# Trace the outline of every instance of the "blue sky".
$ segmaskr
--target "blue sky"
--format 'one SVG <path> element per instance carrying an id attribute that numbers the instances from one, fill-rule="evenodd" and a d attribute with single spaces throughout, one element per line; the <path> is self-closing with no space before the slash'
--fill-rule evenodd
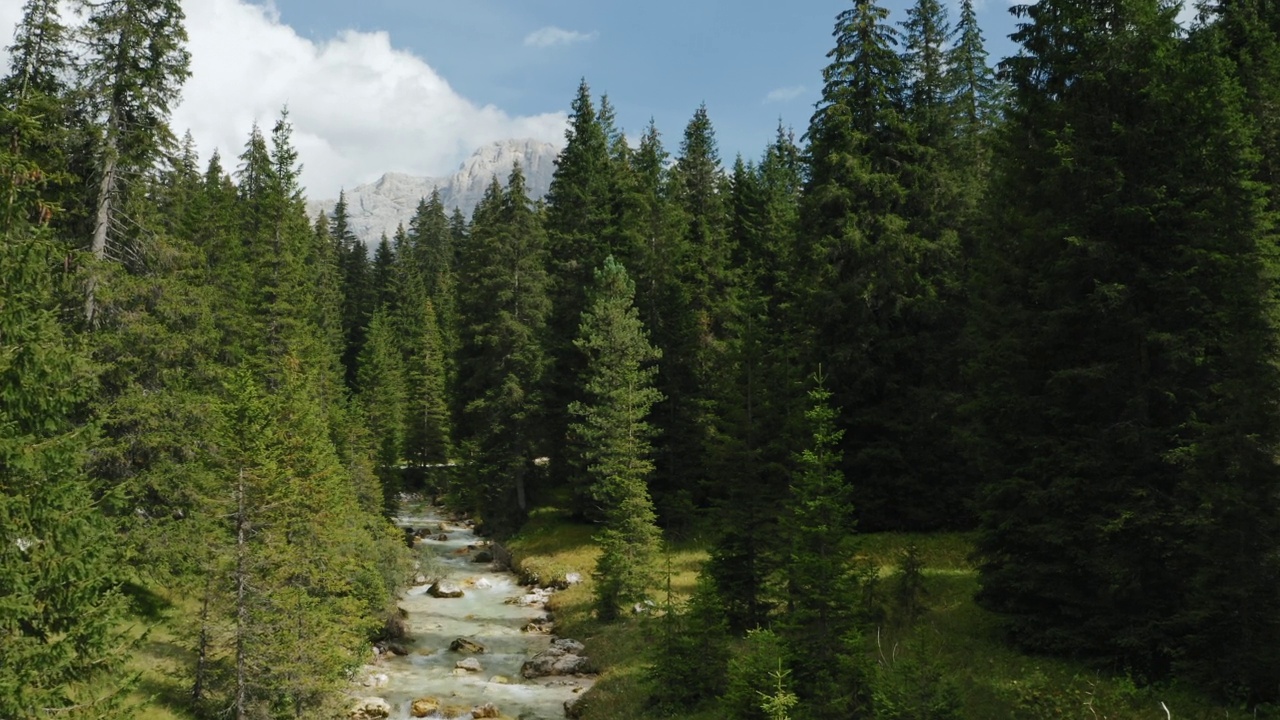
<path id="1" fill-rule="evenodd" d="M 580 77 L 585 77 L 596 95 L 607 91 L 627 132 L 635 134 L 653 117 L 673 150 L 685 125 L 700 102 L 707 102 L 726 164 L 739 152 L 754 158 L 771 138 L 779 118 L 802 134 L 818 96 L 835 15 L 850 6 L 850 0 L 653 0 L 623 3 L 584 0 L 274 0 L 282 21 L 317 42 L 346 29 L 388 32 L 393 46 L 412 51 L 440 73 L 460 94 L 480 104 L 493 104 L 512 114 L 527 115 L 567 109 Z M 993 59 L 1013 49 L 1006 37 L 1014 25 L 1004 0 L 987 0 L 979 6 L 979 16 Z M 546 27 L 578 34 L 557 45 L 526 42 L 530 35 Z M 906 3 L 902 0 L 888 2 L 892 19 L 903 20 Z"/>
<path id="2" fill-rule="evenodd" d="M 289 108 L 308 195 L 314 199 L 334 199 L 340 189 L 375 180 L 387 171 L 438 177 L 448 175 L 478 147 L 499 140 L 525 137 L 562 144 L 568 108 L 582 76 L 588 80 L 596 98 L 607 91 L 624 130 L 634 137 L 654 118 L 671 152 L 677 150 L 684 127 L 700 103 L 706 102 L 726 166 L 739 154 L 757 159 L 780 121 L 803 135 L 819 93 L 834 20 L 853 0 L 652 0 L 627 3 L 577 0 L 184 0 L 193 71 L 170 121 L 178 133 L 190 130 L 204 159 L 217 150 L 232 169 L 254 124 L 269 128 L 285 105 Z M 1013 50 L 1007 37 L 1013 26 L 1006 0 L 983 0 L 978 11 L 993 61 Z M 0 35 L 11 38 L 22 8 L 21 0 L 0 0 Z M 894 22 L 904 18 L 906 0 L 888 0 Z M 2 42 L 0 64 L 7 62 Z"/>

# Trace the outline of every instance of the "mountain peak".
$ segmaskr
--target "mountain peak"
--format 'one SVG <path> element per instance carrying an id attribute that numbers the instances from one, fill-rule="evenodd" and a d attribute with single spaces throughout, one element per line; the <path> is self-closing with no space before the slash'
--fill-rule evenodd
<path id="1" fill-rule="evenodd" d="M 469 216 L 495 175 L 504 185 L 517 161 L 523 169 L 530 197 L 536 200 L 545 196 L 549 189 L 559 149 L 555 144 L 528 138 L 495 141 L 479 148 L 459 165 L 458 171 L 446 178 L 431 178 L 395 172 L 385 173 L 376 181 L 347 190 L 345 194 L 349 209 L 351 229 L 366 243 L 376 243 L 384 233 L 390 237 L 401 223 L 407 228 L 420 202 L 438 188 L 447 211 L 457 207 Z M 308 203 L 308 212 L 313 216 L 321 212 L 332 212 L 336 199 Z"/>

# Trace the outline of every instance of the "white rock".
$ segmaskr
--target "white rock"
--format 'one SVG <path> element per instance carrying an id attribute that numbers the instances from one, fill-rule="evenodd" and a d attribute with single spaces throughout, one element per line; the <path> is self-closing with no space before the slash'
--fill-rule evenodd
<path id="1" fill-rule="evenodd" d="M 438 188 L 447 213 L 459 206 L 466 215 L 470 214 L 495 176 L 505 185 L 517 160 L 524 173 L 529 196 L 536 201 L 548 192 L 559 149 L 556 145 L 531 139 L 499 141 L 480 148 L 460 166 L 457 172 L 446 178 L 417 177 L 400 173 L 387 173 L 375 182 L 349 189 L 345 192 L 351 228 L 372 249 L 384 232 L 390 238 L 401 223 L 407 228 L 420 200 L 430 197 L 433 190 Z M 308 203 L 308 213 L 312 218 L 321 211 L 331 213 L 336 199 Z"/>

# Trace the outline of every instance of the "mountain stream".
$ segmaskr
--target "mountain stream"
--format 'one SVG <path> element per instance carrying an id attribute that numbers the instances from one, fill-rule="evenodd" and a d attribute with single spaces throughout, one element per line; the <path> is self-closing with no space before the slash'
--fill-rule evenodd
<path id="1" fill-rule="evenodd" d="M 448 519 L 440 509 L 421 504 L 405 506 L 396 523 L 423 538 L 417 541 L 423 578 L 439 577 L 441 588 L 452 584 L 463 591 L 462 597 L 432 597 L 429 584 L 417 584 L 402 595 L 399 605 L 405 617 L 407 637 L 389 647 L 395 652 L 383 652 L 367 670 L 361 695 L 385 699 L 393 720 L 415 717 L 441 718 L 460 717 L 494 717 L 479 709 L 489 704 L 505 718 L 524 720 L 550 720 L 566 717 L 566 702 L 573 703 L 593 682 L 588 675 L 559 675 L 527 679 L 521 675 L 524 663 L 552 646 L 553 637 L 536 625 L 551 626 L 544 604 L 548 591 L 522 588 L 513 573 L 473 561 L 478 552 L 491 550 L 466 524 Z M 481 645 L 484 651 L 477 653 L 450 649 L 459 637 Z"/>

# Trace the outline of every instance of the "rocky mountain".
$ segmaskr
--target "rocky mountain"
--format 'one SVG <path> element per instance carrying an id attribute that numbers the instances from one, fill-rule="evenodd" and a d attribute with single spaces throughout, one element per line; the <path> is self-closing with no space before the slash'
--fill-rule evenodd
<path id="1" fill-rule="evenodd" d="M 346 190 L 345 194 L 352 228 L 360 238 L 371 244 L 377 242 L 384 232 L 390 237 L 401 223 L 408 227 L 420 200 L 438 188 L 446 208 L 460 207 L 468 216 L 481 199 L 493 177 L 497 176 L 504 185 L 516 162 L 520 163 L 525 175 L 530 196 L 534 199 L 541 199 L 548 191 L 560 148 L 553 144 L 530 139 L 500 141 L 480 148 L 460 166 L 457 172 L 445 178 L 420 177 L 399 173 L 387 173 L 377 181 Z M 321 211 L 332 212 L 336 199 L 308 203 L 308 213 L 313 217 Z"/>

